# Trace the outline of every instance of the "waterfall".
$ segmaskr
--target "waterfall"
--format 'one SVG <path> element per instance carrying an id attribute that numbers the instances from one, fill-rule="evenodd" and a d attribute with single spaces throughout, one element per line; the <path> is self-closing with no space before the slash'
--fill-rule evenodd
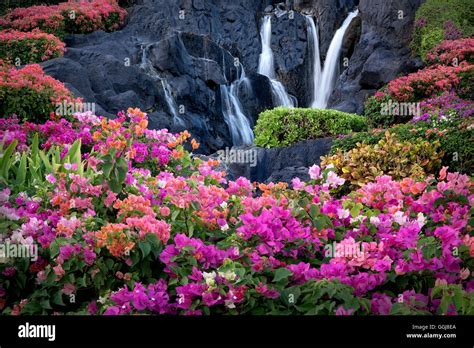
<path id="1" fill-rule="evenodd" d="M 358 14 L 358 10 L 351 12 L 345 20 L 342 25 L 336 32 L 332 40 L 327 53 L 321 78 L 320 87 L 311 106 L 317 108 L 326 108 L 331 94 L 333 90 L 338 77 L 337 74 L 344 35 L 351 22 Z"/>
<path id="2" fill-rule="evenodd" d="M 277 80 L 274 65 L 274 58 L 271 46 L 271 36 L 272 32 L 271 23 L 271 16 L 267 14 L 264 18 L 260 34 L 262 46 L 262 52 L 260 55 L 258 69 L 258 73 L 266 76 L 270 79 L 272 91 L 275 100 L 274 101 L 278 106 L 292 107 L 294 106 L 293 102 L 284 87 L 282 83 Z"/>
<path id="3" fill-rule="evenodd" d="M 165 96 L 165 98 L 169 111 L 173 117 L 174 122 L 182 126 L 186 126 L 185 125 L 181 118 L 179 117 L 178 112 L 178 108 L 175 100 L 172 95 L 171 88 L 166 79 L 161 79 L 161 81 L 163 88 Z"/>
<path id="4" fill-rule="evenodd" d="M 319 40 L 318 31 L 312 16 L 308 15 L 306 19 L 308 23 L 308 29 L 310 48 L 309 50 L 312 63 L 312 81 L 313 95 L 311 105 L 314 106 L 320 86 L 322 74 L 321 63 L 320 59 Z"/>
<path id="5" fill-rule="evenodd" d="M 234 146 L 249 145 L 253 143 L 254 136 L 248 120 L 242 110 L 242 106 L 239 100 L 238 93 L 240 87 L 243 83 L 246 88 L 251 88 L 250 83 L 245 74 L 243 67 L 241 65 L 241 74 L 239 80 L 234 81 L 230 86 L 222 85 L 220 87 L 222 110 L 225 121 L 229 128 Z"/>
<path id="6" fill-rule="evenodd" d="M 177 104 L 175 100 L 172 95 L 171 87 L 165 78 L 162 78 L 153 65 L 147 56 L 147 49 L 151 46 L 149 45 L 144 47 L 142 51 L 142 57 L 140 65 L 140 68 L 146 71 L 146 73 L 154 79 L 161 82 L 162 87 L 164 92 L 165 98 L 169 112 L 173 118 L 173 122 L 177 125 L 182 126 L 186 126 L 184 122 L 179 116 Z"/>

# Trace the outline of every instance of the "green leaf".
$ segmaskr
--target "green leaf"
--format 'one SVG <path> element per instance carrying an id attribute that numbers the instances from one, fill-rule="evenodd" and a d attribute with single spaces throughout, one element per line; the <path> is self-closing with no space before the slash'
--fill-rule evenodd
<path id="1" fill-rule="evenodd" d="M 445 314 L 448 312 L 449 306 L 451 303 L 451 297 L 446 295 L 444 295 L 441 300 L 440 306 L 441 314 Z"/>
<path id="2" fill-rule="evenodd" d="M 180 210 L 177 210 L 173 211 L 173 212 L 171 216 L 171 220 L 174 221 L 175 221 L 180 212 Z"/>
<path id="3" fill-rule="evenodd" d="M 46 299 L 42 301 L 41 300 L 40 304 L 43 309 L 49 309 L 49 310 L 53 308 L 51 306 L 49 300 L 50 299 Z"/>
<path id="4" fill-rule="evenodd" d="M 138 245 L 142 253 L 144 259 L 146 257 L 150 254 L 151 250 L 151 246 L 150 243 L 144 242 L 139 242 Z"/>
<path id="5" fill-rule="evenodd" d="M 18 142 L 15 138 L 6 149 L 2 156 L 0 160 L 0 166 L 1 174 L 4 178 L 8 178 L 8 175 L 11 164 L 11 159 L 13 152 L 16 147 L 18 143 Z"/>
<path id="6" fill-rule="evenodd" d="M 27 157 L 26 153 L 23 153 L 21 157 L 20 162 L 18 169 L 16 181 L 16 185 L 20 187 L 22 187 L 25 183 L 27 171 Z"/>
<path id="7" fill-rule="evenodd" d="M 275 273 L 274 277 L 273 282 L 278 282 L 284 279 L 285 279 L 289 278 L 292 274 L 292 272 L 286 268 L 280 268 L 276 270 Z"/>
<path id="8" fill-rule="evenodd" d="M 52 297 L 52 303 L 62 306 L 65 306 L 65 302 L 64 304 L 63 299 L 62 294 L 63 296 L 62 290 L 58 290 Z"/>

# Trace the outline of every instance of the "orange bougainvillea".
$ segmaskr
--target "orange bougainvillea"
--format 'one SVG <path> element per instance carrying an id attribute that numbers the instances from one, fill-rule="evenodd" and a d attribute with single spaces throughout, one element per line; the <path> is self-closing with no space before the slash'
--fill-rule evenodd
<path id="1" fill-rule="evenodd" d="M 124 256 L 126 254 L 131 250 L 132 250 L 135 244 L 130 238 L 127 233 L 128 226 L 124 224 L 109 224 L 101 228 L 101 230 L 95 233 L 97 247 L 101 248 L 106 247 L 113 256 L 118 257 Z"/>

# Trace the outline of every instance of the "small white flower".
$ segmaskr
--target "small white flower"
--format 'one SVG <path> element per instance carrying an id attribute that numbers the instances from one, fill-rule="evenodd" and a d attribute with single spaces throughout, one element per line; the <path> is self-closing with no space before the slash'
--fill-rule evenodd
<path id="1" fill-rule="evenodd" d="M 380 223 L 380 219 L 376 216 L 374 216 L 370 218 L 370 223 L 376 226 L 378 226 Z"/>
<path id="2" fill-rule="evenodd" d="M 407 221 L 407 219 L 403 212 L 399 211 L 393 215 L 393 221 L 397 223 L 401 226 L 405 225 Z"/>
<path id="3" fill-rule="evenodd" d="M 236 308 L 235 304 L 231 301 L 230 300 L 226 300 L 225 302 L 225 306 L 230 309 L 232 309 Z"/>
<path id="4" fill-rule="evenodd" d="M 220 277 L 224 278 L 229 281 L 231 281 L 235 280 L 236 276 L 237 276 L 235 272 L 233 271 L 228 271 L 224 272 L 220 272 L 218 273 Z"/>
<path id="5" fill-rule="evenodd" d="M 220 206 L 222 209 L 226 209 L 228 205 L 227 202 L 222 202 L 220 205 Z"/>
<path id="6" fill-rule="evenodd" d="M 221 225 L 221 230 L 224 231 L 225 231 L 229 230 L 229 226 L 230 225 L 226 224 L 222 226 Z"/>
<path id="7" fill-rule="evenodd" d="M 417 222 L 420 228 L 424 226 L 426 222 L 426 218 L 423 213 L 419 212 L 421 213 L 418 213 L 417 218 Z"/>
<path id="8" fill-rule="evenodd" d="M 350 211 L 347 209 L 337 209 L 338 218 L 341 219 L 345 219 L 350 216 Z"/>
<path id="9" fill-rule="evenodd" d="M 162 180 L 159 180 L 157 181 L 158 187 L 163 188 L 166 186 L 166 181 Z"/>
<path id="10" fill-rule="evenodd" d="M 217 275 L 215 271 L 211 271 L 213 272 L 203 272 L 203 277 L 205 281 L 208 286 L 213 287 L 215 284 L 215 279 Z"/>

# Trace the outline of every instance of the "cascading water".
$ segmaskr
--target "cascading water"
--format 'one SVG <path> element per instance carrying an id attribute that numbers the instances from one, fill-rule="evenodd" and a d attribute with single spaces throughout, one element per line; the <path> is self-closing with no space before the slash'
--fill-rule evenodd
<path id="1" fill-rule="evenodd" d="M 309 50 L 312 63 L 312 67 L 313 77 L 312 82 L 313 94 L 311 106 L 314 106 L 314 103 L 317 97 L 318 91 L 320 87 L 322 71 L 320 57 L 319 42 L 319 38 L 318 31 L 312 16 L 307 15 L 306 18 L 308 25 L 308 32 L 309 36 L 310 50 Z"/>
<path id="2" fill-rule="evenodd" d="M 222 110 L 225 120 L 229 128 L 234 146 L 249 145 L 253 143 L 254 135 L 249 122 L 242 110 L 242 106 L 239 100 L 238 93 L 239 89 L 242 84 L 247 88 L 251 88 L 250 83 L 245 74 L 243 67 L 241 65 L 241 74 L 239 80 L 234 81 L 230 86 L 222 85 L 220 87 Z"/>
<path id="3" fill-rule="evenodd" d="M 277 80 L 274 67 L 274 61 L 273 52 L 271 46 L 271 36 L 272 32 L 271 25 L 271 16 L 264 16 L 264 18 L 260 34 L 262 45 L 262 52 L 259 59 L 258 73 L 266 76 L 270 79 L 273 95 L 275 99 L 275 104 L 288 107 L 293 107 L 294 104 L 284 87 L 282 83 Z"/>
<path id="4" fill-rule="evenodd" d="M 147 56 L 147 49 L 151 46 L 149 45 L 144 47 L 142 51 L 142 57 L 140 67 L 147 72 L 147 74 L 156 80 L 161 82 L 169 112 L 173 118 L 173 122 L 177 125 L 181 126 L 185 126 L 184 121 L 179 117 L 178 108 L 175 100 L 172 95 L 171 88 L 166 79 L 161 77 Z"/>
<path id="5" fill-rule="evenodd" d="M 337 78 L 337 73 L 339 65 L 339 58 L 341 53 L 343 40 L 345 34 L 352 20 L 358 15 L 359 11 L 357 10 L 351 12 L 345 20 L 342 25 L 336 32 L 332 40 L 327 53 L 320 82 L 320 86 L 311 107 L 318 108 L 326 108 L 331 94 L 334 88 Z"/>
<path id="6" fill-rule="evenodd" d="M 179 117 L 178 112 L 178 108 L 175 100 L 172 95 L 171 88 L 166 79 L 161 79 L 161 81 L 163 88 L 165 96 L 165 99 L 169 110 L 173 117 L 173 120 L 178 124 L 182 126 L 184 126 L 185 125 L 181 118 Z"/>

